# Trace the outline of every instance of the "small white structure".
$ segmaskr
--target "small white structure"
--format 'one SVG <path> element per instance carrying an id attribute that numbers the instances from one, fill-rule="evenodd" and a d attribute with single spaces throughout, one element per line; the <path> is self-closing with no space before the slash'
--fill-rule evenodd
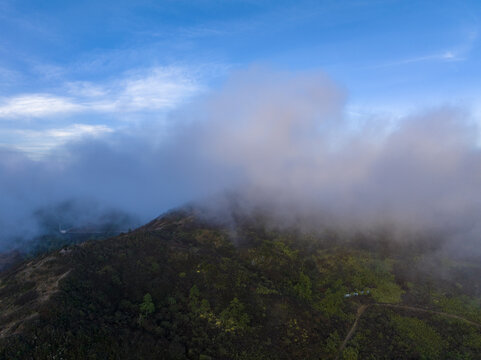
<path id="1" fill-rule="evenodd" d="M 362 290 L 362 291 L 350 293 L 346 293 L 344 296 L 344 298 L 347 298 L 355 296 L 364 295 L 368 295 L 370 292 L 370 290 Z"/>
<path id="2" fill-rule="evenodd" d="M 71 229 L 62 229 L 59 223 L 59 231 L 61 234 L 65 234 Z"/>

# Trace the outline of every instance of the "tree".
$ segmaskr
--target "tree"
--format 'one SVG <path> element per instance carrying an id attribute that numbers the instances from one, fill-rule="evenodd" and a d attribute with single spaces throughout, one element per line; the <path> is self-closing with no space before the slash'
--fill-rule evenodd
<path id="1" fill-rule="evenodd" d="M 294 288 L 297 294 L 300 298 L 304 300 L 309 301 L 312 299 L 312 290 L 311 281 L 308 275 L 307 275 L 302 272 L 301 271 L 298 283 L 294 286 Z"/>
<path id="2" fill-rule="evenodd" d="M 348 348 L 345 348 L 342 354 L 342 359 L 345 360 L 357 360 L 358 358 L 358 351 L 356 348 L 350 347 L 346 347 Z"/>
<path id="3" fill-rule="evenodd" d="M 143 302 L 140 305 L 141 316 L 146 317 L 151 314 L 155 311 L 155 306 L 152 300 L 150 293 L 146 293 L 143 298 Z"/>
<path id="4" fill-rule="evenodd" d="M 221 312 L 220 316 L 220 320 L 226 332 L 237 331 L 243 331 L 247 330 L 250 320 L 248 314 L 244 312 L 244 305 L 240 302 L 238 298 L 234 298 L 230 303 L 228 307 Z"/>

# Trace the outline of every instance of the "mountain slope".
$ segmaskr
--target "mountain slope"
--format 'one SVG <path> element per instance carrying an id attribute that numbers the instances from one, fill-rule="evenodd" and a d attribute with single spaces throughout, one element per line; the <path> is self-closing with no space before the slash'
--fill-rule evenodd
<path id="1" fill-rule="evenodd" d="M 304 234 L 294 230 L 275 231 L 258 219 L 241 217 L 235 228 L 216 226 L 200 220 L 190 211 L 178 211 L 166 215 L 133 232 L 109 239 L 73 246 L 21 264 L 0 276 L 0 357 L 7 359 L 275 359 L 312 359 L 341 357 L 348 359 L 416 358 L 477 359 L 481 351 L 481 333 L 476 324 L 481 323 L 479 265 L 443 262 L 448 277 L 434 273 L 426 265 L 424 249 L 416 253 L 399 251 L 399 245 L 381 246 L 374 240 L 356 242 L 340 239 L 335 233 Z M 339 349 L 355 320 L 360 307 L 365 310 L 340 355 Z M 447 317 L 433 311 L 449 313 L 462 319 Z"/>

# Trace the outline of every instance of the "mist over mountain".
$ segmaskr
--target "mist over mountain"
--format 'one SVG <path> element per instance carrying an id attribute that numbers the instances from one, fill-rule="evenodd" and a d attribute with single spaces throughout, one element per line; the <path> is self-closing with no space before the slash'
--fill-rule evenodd
<path id="1" fill-rule="evenodd" d="M 481 1 L 359 1 L 355 0 L 113 1 L 64 1 L 0 0 L 0 360 L 104 359 L 149 360 L 309 360 L 412 359 L 477 360 L 481 358 L 481 21 Z"/>
<path id="2" fill-rule="evenodd" d="M 81 226 L 113 209 L 133 216 L 144 222 L 171 208 L 196 200 L 214 216 L 227 213 L 221 194 L 227 191 L 238 194 L 244 211 L 262 207 L 276 223 L 284 225 L 299 222 L 306 227 L 321 227 L 328 224 L 355 230 L 390 227 L 399 237 L 424 232 L 442 234 L 453 247 L 479 252 L 481 196 L 481 152 L 479 146 L 479 126 L 466 109 L 447 106 L 420 110 L 410 116 L 393 119 L 375 115 L 356 117 L 347 112 L 348 94 L 324 74 L 316 72 L 297 73 L 274 71 L 263 68 L 250 68 L 233 75 L 221 89 L 197 99 L 171 115 L 171 125 L 161 128 L 144 122 L 134 130 L 120 131 L 93 139 L 83 139 L 58 148 L 36 161 L 11 149 L 3 149 L 0 154 L 0 188 L 2 203 L 0 211 L 0 243 L 2 248 L 14 248 L 37 233 L 41 227 L 34 214 L 67 201 L 91 204 L 72 214 L 74 226 Z"/>

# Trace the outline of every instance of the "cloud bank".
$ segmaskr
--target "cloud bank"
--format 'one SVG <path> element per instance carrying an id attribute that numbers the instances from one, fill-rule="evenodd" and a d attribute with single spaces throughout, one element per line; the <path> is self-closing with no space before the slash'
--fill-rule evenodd
<path id="1" fill-rule="evenodd" d="M 149 124 L 124 131 L 109 132 L 95 138 L 85 137 L 58 148 L 48 156 L 36 161 L 10 149 L 0 150 L 0 244 L 11 247 L 32 228 L 32 213 L 40 208 L 71 199 L 83 199 L 134 214 L 146 222 L 161 212 L 190 201 L 203 199 L 205 208 L 212 214 L 228 213 L 224 202 L 216 195 L 228 190 L 238 193 L 244 210 L 263 209 L 280 224 L 289 225 L 300 221 L 311 226 L 337 226 L 352 229 L 368 230 L 380 226 L 388 226 L 412 233 L 430 232 L 451 240 L 450 246 L 469 247 L 481 250 L 481 151 L 479 145 L 479 127 L 466 110 L 448 107 L 426 110 L 393 122 L 377 117 L 352 120 L 346 113 L 346 92 L 321 73 L 294 74 L 252 69 L 236 74 L 219 90 L 171 114 L 169 129 Z"/>

